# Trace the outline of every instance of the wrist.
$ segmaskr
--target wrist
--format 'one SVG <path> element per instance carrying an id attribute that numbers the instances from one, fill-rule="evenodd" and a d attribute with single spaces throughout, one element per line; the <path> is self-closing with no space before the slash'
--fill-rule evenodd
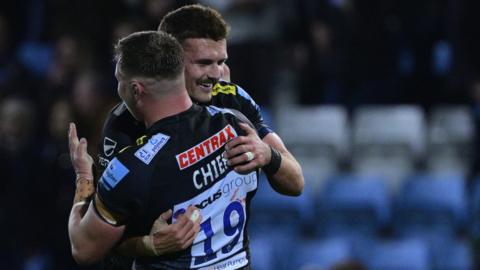
<path id="1" fill-rule="evenodd" d="M 76 173 L 76 180 L 78 181 L 80 179 L 85 179 L 93 181 L 93 179 L 94 179 L 92 174 L 90 173 L 83 173 L 80 172 Z"/>
<path id="2" fill-rule="evenodd" d="M 275 149 L 271 146 L 269 146 L 271 151 L 271 157 L 270 162 L 266 165 L 262 167 L 262 170 L 268 175 L 274 175 L 280 168 L 281 163 L 282 159 L 281 154 Z"/>
<path id="3" fill-rule="evenodd" d="M 93 178 L 91 179 L 81 177 L 77 177 L 76 182 L 76 187 L 74 199 L 74 205 L 78 205 L 79 202 L 89 202 L 95 192 L 95 186 L 94 188 Z"/>
<path id="4" fill-rule="evenodd" d="M 158 256 L 159 254 L 155 248 L 153 241 L 153 237 L 150 235 L 146 235 L 142 237 L 142 243 L 144 251 L 147 256 Z"/>

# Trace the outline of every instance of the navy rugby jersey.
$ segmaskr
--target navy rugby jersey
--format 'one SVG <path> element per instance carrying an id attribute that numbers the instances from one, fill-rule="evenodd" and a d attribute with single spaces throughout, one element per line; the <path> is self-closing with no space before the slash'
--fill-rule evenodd
<path id="1" fill-rule="evenodd" d="M 248 121 L 236 112 L 211 106 L 204 107 L 194 104 L 190 109 L 180 114 L 162 119 L 147 130 L 147 134 L 137 146 L 128 147 L 111 160 L 100 179 L 97 191 L 99 198 L 108 210 L 123 217 L 117 225 L 126 225 L 125 237 L 144 235 L 148 235 L 155 219 L 162 213 L 169 209 L 173 210 L 172 223 L 176 221 L 175 217 L 186 210 L 189 205 L 197 205 L 203 217 L 200 231 L 190 248 L 170 255 L 148 258 L 140 258 L 135 261 L 135 269 L 204 269 L 237 269 L 249 264 L 250 257 L 246 230 L 250 201 L 257 189 L 258 171 L 242 175 L 227 166 L 226 161 L 222 156 L 225 144 L 231 139 L 240 135 L 245 135 L 243 130 L 238 126 L 239 118 Z"/>
<path id="2" fill-rule="evenodd" d="M 145 134 L 145 128 L 143 124 L 135 120 L 127 109 L 123 102 L 116 105 L 110 112 L 104 125 L 98 152 L 98 167 L 102 172 L 109 162 L 119 151 L 125 147 L 136 143 L 136 139 Z M 262 138 L 272 131 L 270 127 L 265 124 L 260 112 L 260 108 L 244 89 L 235 84 L 223 81 L 220 81 L 213 86 L 211 105 L 223 108 L 231 108 L 239 111 L 249 119 L 256 129 L 259 136 Z"/>

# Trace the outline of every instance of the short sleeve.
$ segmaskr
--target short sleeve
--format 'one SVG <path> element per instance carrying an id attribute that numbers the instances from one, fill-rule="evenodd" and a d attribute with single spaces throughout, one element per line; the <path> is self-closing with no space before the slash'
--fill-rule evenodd
<path id="1" fill-rule="evenodd" d="M 105 170 L 100 179 L 97 189 L 98 196 L 108 211 L 123 218 L 118 225 L 127 224 L 129 219 L 143 212 L 148 198 L 149 180 L 150 171 L 148 167 L 142 166 L 132 159 L 124 158 L 123 154 L 112 159 Z"/>
<path id="2" fill-rule="evenodd" d="M 237 90 L 239 98 L 239 102 L 241 103 L 241 108 L 238 110 L 241 112 L 247 117 L 254 126 L 258 133 L 259 137 L 263 139 L 266 135 L 274 131 L 265 123 L 263 118 L 261 114 L 261 110 L 259 105 L 254 101 L 246 91 L 239 86 L 237 86 Z"/>

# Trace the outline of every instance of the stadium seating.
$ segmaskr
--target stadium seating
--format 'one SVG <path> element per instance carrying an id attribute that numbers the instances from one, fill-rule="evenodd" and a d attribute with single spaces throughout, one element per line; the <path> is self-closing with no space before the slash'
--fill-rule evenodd
<path id="1" fill-rule="evenodd" d="M 394 226 L 397 234 L 403 236 L 424 236 L 427 238 L 434 237 L 452 237 L 465 227 L 467 219 L 467 202 L 465 188 L 465 181 L 460 177 L 451 176 L 442 178 L 442 177 L 423 174 L 413 176 L 405 182 L 395 204 L 395 219 Z"/>
<path id="2" fill-rule="evenodd" d="M 326 178 L 338 171 L 339 163 L 346 158 L 350 150 L 349 137 L 350 132 L 349 127 L 348 116 L 345 108 L 338 106 L 317 106 L 315 107 L 292 107 L 279 113 L 277 122 L 278 126 L 278 131 L 287 146 L 299 161 L 302 165 L 304 173 L 309 176 L 308 179 L 311 189 L 318 190 Z"/>
<path id="3" fill-rule="evenodd" d="M 472 214 L 471 232 L 474 237 L 480 237 L 480 177 L 477 176 L 472 182 L 474 182 L 470 185 L 472 186 L 471 194 L 470 207 Z"/>
<path id="4" fill-rule="evenodd" d="M 313 240 L 305 241 L 295 249 L 292 264 L 289 269 L 331 269 L 335 264 L 349 260 L 353 257 L 352 252 L 349 242 L 343 239 L 337 238 L 328 238 L 330 239 Z"/>
<path id="5" fill-rule="evenodd" d="M 439 241 L 435 241 L 430 244 L 431 256 L 432 261 L 434 270 L 448 270 L 452 269 L 459 270 L 468 270 L 473 269 L 473 257 L 468 242 L 464 240 L 450 239 L 439 239 Z"/>
<path id="6" fill-rule="evenodd" d="M 274 251 L 274 247 L 269 239 L 264 238 L 260 237 L 251 237 L 250 247 L 252 254 L 256 254 L 252 258 L 252 267 L 255 269 L 274 270 L 276 266 L 275 256 Z"/>
<path id="7" fill-rule="evenodd" d="M 312 214 L 312 201 L 307 190 L 300 196 L 298 197 L 283 196 L 276 192 L 271 188 L 265 175 L 262 174 L 259 180 L 259 186 L 256 195 L 252 201 L 251 221 L 250 221 L 252 230 L 261 230 L 264 228 L 270 230 L 272 226 L 278 229 L 284 228 L 289 233 L 294 235 L 302 231 L 304 225 L 310 222 Z"/>
<path id="8" fill-rule="evenodd" d="M 264 227 L 258 228 L 253 224 L 249 224 L 248 230 L 249 232 L 249 240 L 251 245 L 253 268 L 255 269 L 268 270 L 291 270 L 291 266 L 298 246 L 304 244 L 298 234 L 295 234 L 289 231 L 285 231 L 282 227 L 278 227 L 273 225 L 269 228 Z"/>
<path id="9" fill-rule="evenodd" d="M 442 106 L 433 109 L 430 115 L 428 134 L 428 150 L 429 154 L 426 156 L 427 166 L 428 170 L 437 173 L 460 173 L 466 176 L 469 171 L 469 168 L 472 157 L 472 150 L 474 134 L 474 128 L 473 117 L 471 113 L 471 109 L 465 106 L 448 107 Z"/>
<path id="10" fill-rule="evenodd" d="M 316 230 L 321 236 L 340 236 L 354 239 L 365 237 L 373 237 L 389 222 L 390 214 L 390 203 L 384 180 L 379 178 L 375 178 L 348 176 L 339 176 L 329 180 L 320 194 L 316 198 L 316 213 L 314 222 Z"/>
<path id="11" fill-rule="evenodd" d="M 416 163 L 425 155 L 425 121 L 423 112 L 419 107 L 413 106 L 365 106 L 357 109 L 354 114 L 352 132 L 352 141 L 353 147 L 352 166 L 355 173 L 371 175 L 372 174 L 378 174 L 386 178 L 389 184 L 388 188 L 395 193 L 402 179 L 415 169 Z"/>
<path id="12" fill-rule="evenodd" d="M 252 249 L 264 245 L 260 254 L 266 255 L 254 264 L 257 269 L 329 269 L 336 263 L 349 260 L 362 262 L 368 269 L 400 269 L 459 270 L 474 269 L 471 246 L 465 236 L 469 233 L 480 239 L 480 177 L 476 179 L 469 193 L 466 178 L 472 156 L 471 152 L 474 135 L 472 115 L 468 107 L 441 107 L 433 108 L 426 119 L 422 110 L 414 106 L 364 106 L 354 112 L 350 128 L 346 110 L 333 106 L 326 106 L 298 108 L 275 115 L 276 129 L 302 165 L 306 182 L 304 195 L 298 198 L 285 197 L 273 192 L 263 176 L 252 204 L 252 218 L 249 229 L 252 236 Z M 351 171 L 339 165 L 347 164 L 351 161 Z M 266 238 L 255 243 L 257 237 Z"/>
<path id="13" fill-rule="evenodd" d="M 373 242 L 371 246 L 364 248 L 359 256 L 361 261 L 366 265 L 369 270 L 431 270 L 431 265 L 429 257 L 428 246 L 425 242 L 417 239 L 406 239 L 404 240 L 393 240 Z"/>

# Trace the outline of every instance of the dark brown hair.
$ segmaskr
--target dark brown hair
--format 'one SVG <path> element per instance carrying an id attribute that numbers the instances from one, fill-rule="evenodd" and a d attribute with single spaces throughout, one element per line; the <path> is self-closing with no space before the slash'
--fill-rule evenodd
<path id="1" fill-rule="evenodd" d="M 166 32 L 174 36 L 181 43 L 188 38 L 206 38 L 218 41 L 227 38 L 229 27 L 219 12 L 211 8 L 197 4 L 193 5 L 187 5 L 170 12 L 164 16 L 157 30 Z"/>
<path id="2" fill-rule="evenodd" d="M 143 31 L 131 34 L 119 40 L 115 48 L 115 58 L 119 65 L 120 70 L 128 77 L 137 76 L 155 77 L 159 76 L 167 79 L 171 79 L 176 77 L 183 72 L 183 51 L 181 46 L 175 38 L 165 32 L 159 31 Z"/>

